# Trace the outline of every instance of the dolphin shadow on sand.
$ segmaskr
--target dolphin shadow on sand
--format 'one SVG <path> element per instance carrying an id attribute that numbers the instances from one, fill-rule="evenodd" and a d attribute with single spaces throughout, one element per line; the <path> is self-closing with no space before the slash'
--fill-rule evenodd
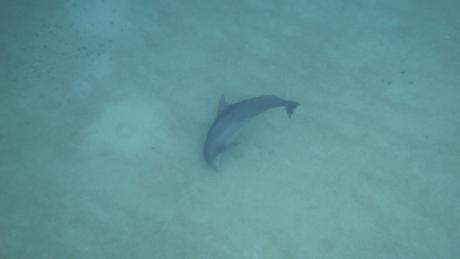
<path id="1" fill-rule="evenodd" d="M 284 100 L 276 96 L 268 95 L 248 99 L 232 104 L 227 103 L 224 96 L 220 98 L 218 113 L 217 117 L 209 129 L 204 146 L 204 158 L 207 164 L 217 171 L 219 170 L 220 158 L 221 154 L 230 147 L 238 144 L 235 140 L 238 133 L 243 126 L 251 119 L 261 113 L 272 108 L 283 107 L 285 108 L 288 116 L 290 118 L 295 108 L 300 105 L 298 102 Z"/>

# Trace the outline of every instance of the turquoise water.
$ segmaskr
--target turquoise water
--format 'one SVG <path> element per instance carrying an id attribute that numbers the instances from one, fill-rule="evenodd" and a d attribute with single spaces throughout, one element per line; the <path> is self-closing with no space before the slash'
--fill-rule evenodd
<path id="1" fill-rule="evenodd" d="M 108 1 L 20 1 L 1 4 L 0 17 L 0 258 L 194 258 L 341 258 L 460 258 L 460 208 L 458 200 L 460 196 L 460 47 L 460 4 L 454 1 L 302 0 L 273 1 Z M 302 103 L 289 120 L 282 109 L 267 112 L 254 119 L 238 136 L 240 144 L 228 150 L 221 158 L 222 170 L 217 173 L 208 167 L 202 157 L 203 141 L 216 114 L 219 97 L 224 94 L 230 103 L 265 94 L 271 94 Z"/>

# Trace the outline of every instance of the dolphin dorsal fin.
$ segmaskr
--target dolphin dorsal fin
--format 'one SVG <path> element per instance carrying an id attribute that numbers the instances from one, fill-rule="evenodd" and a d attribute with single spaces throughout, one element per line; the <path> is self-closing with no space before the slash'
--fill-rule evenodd
<path id="1" fill-rule="evenodd" d="M 229 104 L 227 103 L 224 95 L 222 95 L 219 101 L 218 114 L 218 116 L 228 108 Z"/>

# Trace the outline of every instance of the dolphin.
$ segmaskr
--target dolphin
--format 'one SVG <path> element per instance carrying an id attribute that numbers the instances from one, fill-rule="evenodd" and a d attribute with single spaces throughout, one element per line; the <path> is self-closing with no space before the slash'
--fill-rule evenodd
<path id="1" fill-rule="evenodd" d="M 265 95 L 244 100 L 236 103 L 230 104 L 227 103 L 224 96 L 222 96 L 219 102 L 219 106 L 217 118 L 215 119 L 208 132 L 204 147 L 204 159 L 208 165 L 217 171 L 219 168 L 220 155 L 230 147 L 239 144 L 235 140 L 238 133 L 243 126 L 251 119 L 261 113 L 270 109 L 278 107 L 285 107 L 288 117 L 290 118 L 295 108 L 300 105 L 298 102 L 285 100 L 279 97 L 271 95 Z"/>

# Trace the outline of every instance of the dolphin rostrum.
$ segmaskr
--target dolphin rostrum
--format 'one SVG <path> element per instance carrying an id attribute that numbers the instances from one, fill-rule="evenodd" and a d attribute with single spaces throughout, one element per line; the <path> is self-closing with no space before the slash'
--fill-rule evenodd
<path id="1" fill-rule="evenodd" d="M 286 101 L 276 96 L 268 95 L 247 99 L 233 104 L 227 104 L 224 96 L 220 98 L 218 113 L 217 117 L 210 128 L 208 132 L 204 148 L 204 156 L 205 160 L 210 166 L 218 171 L 220 156 L 228 147 L 238 144 L 234 141 L 239 131 L 250 119 L 263 112 L 269 109 L 284 106 L 288 116 L 290 118 L 295 108 L 301 104 L 294 101 Z"/>

